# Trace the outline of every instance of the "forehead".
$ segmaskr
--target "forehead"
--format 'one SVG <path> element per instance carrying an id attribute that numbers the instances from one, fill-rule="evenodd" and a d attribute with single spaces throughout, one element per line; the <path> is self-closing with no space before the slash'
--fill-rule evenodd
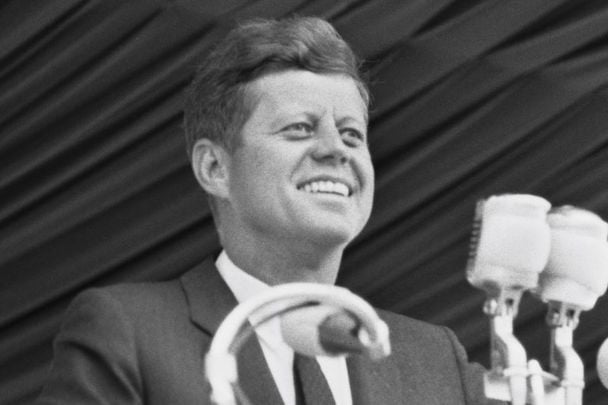
<path id="1" fill-rule="evenodd" d="M 319 74 L 303 70 L 289 70 L 265 75 L 251 82 L 248 87 L 248 92 L 253 102 L 252 115 L 259 114 L 266 114 L 275 115 L 296 113 L 306 110 L 306 112 L 323 114 L 329 111 L 338 118 L 351 118 L 367 124 L 367 106 L 360 93 L 355 80 L 348 76 L 339 74 Z"/>

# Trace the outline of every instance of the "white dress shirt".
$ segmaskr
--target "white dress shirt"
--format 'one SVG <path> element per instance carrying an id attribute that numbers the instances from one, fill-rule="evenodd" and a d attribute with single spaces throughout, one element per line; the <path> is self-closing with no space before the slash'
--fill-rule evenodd
<path id="1" fill-rule="evenodd" d="M 282 337 L 279 319 L 276 317 L 256 328 L 256 333 L 260 342 L 264 355 L 276 385 L 285 405 L 295 405 L 296 401 L 295 394 L 293 372 L 293 362 L 294 352 L 285 342 Z M 223 250 L 215 262 L 221 276 L 234 294 L 238 302 L 241 303 L 265 291 L 271 287 L 237 267 Z M 345 357 L 330 357 L 318 356 L 316 358 L 327 381 L 337 405 L 352 405 L 352 397 Z M 264 314 L 257 314 L 248 320 L 253 324 L 264 318 Z"/>

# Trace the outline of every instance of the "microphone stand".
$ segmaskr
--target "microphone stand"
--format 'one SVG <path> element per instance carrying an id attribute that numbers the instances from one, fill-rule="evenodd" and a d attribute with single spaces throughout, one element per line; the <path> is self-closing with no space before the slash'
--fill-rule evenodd
<path id="1" fill-rule="evenodd" d="M 570 405 L 582 405 L 582 391 L 584 387 L 584 366 L 580 357 L 573 348 L 573 331 L 577 327 L 581 310 L 576 307 L 568 305 L 562 302 L 550 301 L 547 316 L 547 323 L 550 327 L 551 333 L 550 370 L 559 380 L 559 387 L 549 386 L 559 392 L 558 396 L 563 396 L 563 403 Z"/>
<path id="2" fill-rule="evenodd" d="M 486 295 L 484 310 L 490 321 L 491 337 L 491 370 L 484 374 L 484 390 L 487 398 L 509 401 L 514 405 L 525 405 L 528 398 L 528 379 L 530 374 L 526 351 L 513 332 L 513 323 L 518 311 L 519 304 L 524 291 L 537 287 L 539 275 L 546 265 L 550 251 L 550 230 L 546 217 L 551 205 L 548 201 L 540 197 L 522 194 L 505 194 L 478 201 L 476 206 L 471 239 L 469 260 L 467 264 L 467 278 L 472 285 L 485 291 Z M 534 392 L 538 391 L 538 377 L 534 381 Z M 532 363 L 532 369 L 537 370 L 536 363 Z"/>
<path id="3" fill-rule="evenodd" d="M 491 370 L 485 374 L 485 393 L 488 398 L 510 400 L 513 405 L 522 405 L 526 404 L 527 381 L 528 371 L 526 350 L 513 333 L 513 323 L 523 291 L 514 289 L 507 290 L 503 289 L 493 296 L 488 297 L 484 306 L 484 311 L 490 319 L 491 339 L 491 350 L 490 354 Z"/>
<path id="4" fill-rule="evenodd" d="M 513 321 L 517 313 L 518 305 L 522 294 L 522 290 L 502 290 L 498 295 L 489 297 L 485 302 L 484 311 L 490 318 L 491 334 L 491 370 L 485 374 L 484 389 L 487 398 L 508 401 L 514 405 L 582 405 L 582 391 L 584 387 L 584 368 L 582 360 L 573 347 L 573 332 L 577 325 L 581 309 L 562 302 L 554 301 L 549 302 L 549 310 L 547 314 L 547 322 L 551 330 L 551 346 L 550 373 L 543 371 L 536 360 L 527 361 L 525 348 L 513 334 Z"/>
<path id="5" fill-rule="evenodd" d="M 534 202 L 533 197 L 504 195 L 492 197 L 477 205 L 475 222 L 483 226 L 474 225 L 472 241 L 477 241 L 467 268 L 467 277 L 474 286 L 485 290 L 487 297 L 484 312 L 490 317 L 491 331 L 491 370 L 485 374 L 485 392 L 487 398 L 508 401 L 515 405 L 582 405 L 584 382 L 584 364 L 573 347 L 573 333 L 578 324 L 581 311 L 591 309 L 599 296 L 605 293 L 608 283 L 608 247 L 606 243 L 608 224 L 592 212 L 570 206 L 559 207 L 550 211 L 545 218 L 529 215 L 528 221 L 543 220 L 550 230 L 550 235 L 537 231 L 535 237 L 550 246 L 549 252 L 531 249 L 527 245 L 514 243 L 528 233 L 522 224 L 506 226 L 520 217 L 521 207 Z M 543 371 L 536 359 L 526 363 L 526 350 L 513 334 L 513 323 L 522 293 L 528 288 L 550 307 L 545 319 L 551 331 L 550 372 Z M 532 275 L 537 267 L 524 265 L 535 256 L 542 257 L 544 263 L 536 284 L 521 275 Z M 510 262 L 511 257 L 527 259 Z"/>

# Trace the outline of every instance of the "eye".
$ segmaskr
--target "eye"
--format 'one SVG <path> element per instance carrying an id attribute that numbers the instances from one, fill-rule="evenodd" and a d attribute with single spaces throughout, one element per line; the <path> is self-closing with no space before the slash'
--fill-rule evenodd
<path id="1" fill-rule="evenodd" d="M 344 128 L 340 130 L 341 137 L 342 135 L 343 142 L 349 146 L 353 146 L 353 147 L 361 145 L 366 143 L 366 137 L 363 132 L 357 129 L 353 128 Z"/>
<path id="2" fill-rule="evenodd" d="M 304 138 L 308 137 L 312 135 L 314 131 L 313 125 L 309 123 L 305 122 L 298 122 L 286 126 L 280 131 L 286 133 L 289 137 L 298 138 Z"/>

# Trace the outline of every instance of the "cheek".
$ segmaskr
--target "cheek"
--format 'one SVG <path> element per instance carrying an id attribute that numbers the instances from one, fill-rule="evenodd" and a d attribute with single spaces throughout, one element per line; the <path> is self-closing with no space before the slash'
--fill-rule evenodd
<path id="1" fill-rule="evenodd" d="M 284 174 L 287 169 L 282 164 L 281 156 L 267 148 L 257 147 L 258 148 L 250 147 L 245 155 L 243 154 L 238 157 L 240 164 L 236 169 L 238 180 L 234 185 L 240 189 L 235 192 L 242 194 L 242 198 L 246 200 L 249 198 L 258 200 L 262 196 L 271 201 L 271 196 L 277 193 L 276 187 L 281 186 L 280 176 Z"/>
<path id="2" fill-rule="evenodd" d="M 275 187 L 283 187 L 290 178 L 293 172 L 301 166 L 301 160 L 304 153 L 300 150 L 286 143 L 273 141 L 263 145 L 259 145 L 256 149 L 252 148 L 251 152 L 248 156 L 249 162 L 248 164 L 249 170 L 256 172 L 255 176 L 262 179 L 272 179 L 275 183 L 268 186 Z"/>
<path id="3" fill-rule="evenodd" d="M 368 194 L 370 191 L 373 196 L 373 190 L 375 186 L 375 174 L 373 165 L 371 159 L 371 157 L 368 152 L 366 155 L 362 156 L 359 160 L 360 175 L 364 184 L 365 189 L 366 187 Z"/>
<path id="4" fill-rule="evenodd" d="M 236 164 L 233 169 L 240 185 L 246 187 L 256 181 L 256 177 L 261 177 L 261 173 L 264 169 L 265 160 L 261 150 L 252 146 L 247 146 L 246 150 L 242 149 L 240 153 L 236 154 L 234 160 Z"/>
<path id="5" fill-rule="evenodd" d="M 272 172 L 272 168 L 280 164 L 283 151 L 275 145 L 271 144 L 261 143 L 263 144 L 251 145 L 247 154 L 241 158 L 245 160 L 249 170 L 258 170 L 261 172 Z"/>
<path id="6" fill-rule="evenodd" d="M 375 175 L 373 166 L 370 159 L 368 160 L 366 165 L 362 169 L 363 173 L 362 177 L 364 182 L 364 203 L 368 211 L 367 216 L 371 213 L 373 203 L 375 188 Z"/>
<path id="7" fill-rule="evenodd" d="M 368 166 L 367 170 L 368 176 L 368 180 L 370 188 L 373 189 L 375 186 L 375 173 L 373 165 L 370 158 L 369 160 L 368 158 Z"/>

